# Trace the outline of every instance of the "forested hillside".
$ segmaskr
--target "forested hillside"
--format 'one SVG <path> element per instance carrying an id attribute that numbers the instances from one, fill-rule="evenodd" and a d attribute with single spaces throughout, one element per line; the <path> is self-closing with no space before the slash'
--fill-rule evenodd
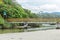
<path id="1" fill-rule="evenodd" d="M 0 0 L 0 6 L 1 10 L 0 8 L 0 14 L 2 14 L 3 15 L 5 11 L 7 15 L 7 18 L 34 18 L 38 16 L 36 14 L 31 12 L 30 10 L 22 8 L 23 7 L 16 2 L 13 2 L 16 0 L 12 1 L 14 0 Z"/>

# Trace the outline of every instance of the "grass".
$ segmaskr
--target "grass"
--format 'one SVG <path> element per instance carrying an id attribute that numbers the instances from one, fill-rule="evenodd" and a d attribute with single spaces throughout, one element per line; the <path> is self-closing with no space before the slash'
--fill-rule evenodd
<path id="1" fill-rule="evenodd" d="M 2 29 L 4 30 L 0 29 L 0 34 L 9 33 L 14 33 L 23 32 L 25 30 L 21 29 Z"/>

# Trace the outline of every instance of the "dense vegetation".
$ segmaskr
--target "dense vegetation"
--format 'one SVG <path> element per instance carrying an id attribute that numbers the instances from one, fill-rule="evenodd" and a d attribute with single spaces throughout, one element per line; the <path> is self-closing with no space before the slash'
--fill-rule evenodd
<path id="1" fill-rule="evenodd" d="M 12 1 L 14 0 L 3 0 L 2 2 L 4 3 L 0 3 L 0 9 L 1 7 L 0 12 L 3 16 L 4 11 L 5 12 L 7 13 L 7 17 L 10 18 L 33 18 L 38 16 L 36 14 L 31 12 L 30 10 L 22 8 L 21 5 L 20 5 L 15 2 L 14 1 L 16 0 Z"/>

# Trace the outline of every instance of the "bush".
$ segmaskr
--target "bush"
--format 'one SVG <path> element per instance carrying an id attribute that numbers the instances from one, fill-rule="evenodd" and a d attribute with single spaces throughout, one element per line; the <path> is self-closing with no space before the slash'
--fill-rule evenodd
<path id="1" fill-rule="evenodd" d="M 12 26 L 12 25 L 6 21 L 5 22 L 3 25 L 5 26 L 2 28 L 7 29 L 8 28 L 9 30 Z"/>
<path id="2" fill-rule="evenodd" d="M 4 20 L 0 14 L 0 24 L 4 24 Z"/>

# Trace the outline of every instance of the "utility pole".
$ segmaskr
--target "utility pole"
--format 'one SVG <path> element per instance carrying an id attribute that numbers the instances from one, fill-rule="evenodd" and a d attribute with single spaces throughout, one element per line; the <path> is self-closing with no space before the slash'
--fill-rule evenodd
<path id="1" fill-rule="evenodd" d="M 58 21 L 56 24 L 57 25 L 56 29 L 60 29 L 60 26 L 58 25 L 60 25 Z"/>

